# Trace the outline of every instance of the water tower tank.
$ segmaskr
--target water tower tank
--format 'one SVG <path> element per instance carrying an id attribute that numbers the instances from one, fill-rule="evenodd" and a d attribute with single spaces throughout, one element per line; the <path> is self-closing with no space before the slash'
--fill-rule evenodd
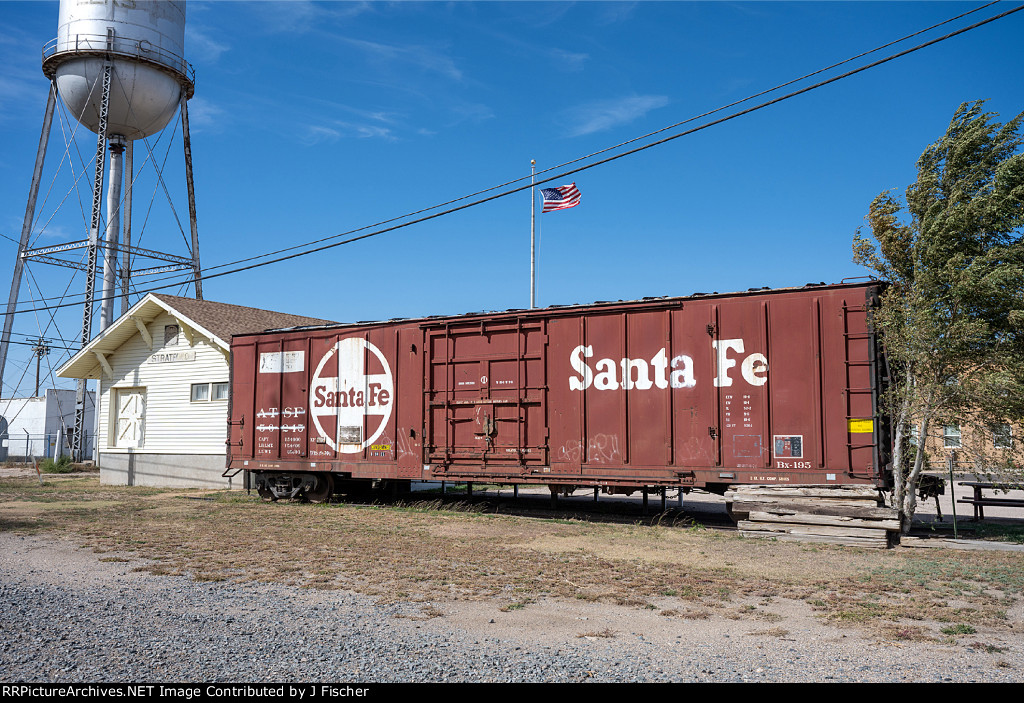
<path id="1" fill-rule="evenodd" d="M 108 112 L 108 136 L 119 135 L 133 141 L 155 133 L 164 128 L 177 110 L 183 90 L 189 98 L 193 91 L 190 68 L 184 58 L 185 4 L 183 0 L 60 0 L 58 36 L 44 48 L 43 71 L 47 76 L 55 79 L 60 96 L 72 114 L 91 131 L 99 132 L 103 68 L 108 55 L 113 61 Z"/>

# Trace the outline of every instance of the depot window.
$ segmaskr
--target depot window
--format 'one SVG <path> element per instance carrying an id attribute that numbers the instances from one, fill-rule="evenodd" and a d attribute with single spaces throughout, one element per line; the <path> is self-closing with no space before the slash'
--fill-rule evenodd
<path id="1" fill-rule="evenodd" d="M 229 385 L 227 382 L 216 382 L 212 383 L 197 383 L 191 384 L 191 402 L 223 401 L 228 399 Z"/>

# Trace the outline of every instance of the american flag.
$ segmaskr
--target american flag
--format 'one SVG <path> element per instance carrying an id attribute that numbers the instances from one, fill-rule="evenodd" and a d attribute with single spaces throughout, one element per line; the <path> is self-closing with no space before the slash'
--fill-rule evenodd
<path id="1" fill-rule="evenodd" d="M 573 207 L 580 203 L 581 195 L 574 182 L 571 185 L 542 189 L 543 205 L 542 213 L 562 209 Z"/>

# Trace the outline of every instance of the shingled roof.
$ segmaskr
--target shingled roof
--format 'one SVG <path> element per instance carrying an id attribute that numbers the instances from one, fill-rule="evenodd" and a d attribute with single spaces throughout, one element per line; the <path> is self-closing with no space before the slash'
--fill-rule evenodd
<path id="1" fill-rule="evenodd" d="M 201 325 L 225 342 L 230 343 L 231 337 L 236 334 L 261 332 L 265 330 L 294 327 L 337 324 L 333 321 L 210 301 L 152 293 L 152 296 L 183 315 Z"/>
<path id="2" fill-rule="evenodd" d="M 232 336 L 237 334 L 261 332 L 265 330 L 305 326 L 334 325 L 333 321 L 260 309 L 203 300 L 159 294 L 149 293 L 126 313 L 116 320 L 57 370 L 57 376 L 64 378 L 100 378 L 106 364 L 105 356 L 114 353 L 123 344 L 136 335 L 142 334 L 152 349 L 154 342 L 144 326 L 160 315 L 166 313 L 172 315 L 181 325 L 190 345 L 195 335 L 208 340 L 227 357 Z"/>

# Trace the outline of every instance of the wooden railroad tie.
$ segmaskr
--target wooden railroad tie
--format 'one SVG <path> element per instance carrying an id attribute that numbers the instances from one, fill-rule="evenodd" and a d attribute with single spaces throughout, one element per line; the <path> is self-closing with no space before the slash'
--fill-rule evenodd
<path id="1" fill-rule="evenodd" d="M 886 548 L 898 539 L 900 532 L 900 519 L 896 509 L 887 507 L 876 489 L 869 487 L 811 487 L 741 486 L 727 490 L 726 497 L 730 514 L 736 522 L 740 534 L 746 537 L 825 543 L 876 548 Z"/>

